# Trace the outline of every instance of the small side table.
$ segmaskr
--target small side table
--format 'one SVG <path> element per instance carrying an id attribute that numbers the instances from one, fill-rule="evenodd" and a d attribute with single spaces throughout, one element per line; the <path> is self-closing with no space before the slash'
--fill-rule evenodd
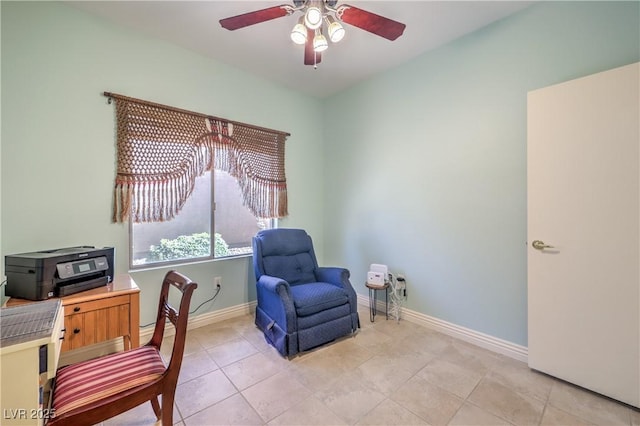
<path id="1" fill-rule="evenodd" d="M 370 321 L 374 322 L 377 311 L 377 291 L 384 291 L 385 295 L 385 313 L 387 321 L 388 319 L 388 293 L 389 283 L 386 283 L 382 286 L 365 283 L 365 285 L 369 290 L 369 297 L 370 317 Z"/>

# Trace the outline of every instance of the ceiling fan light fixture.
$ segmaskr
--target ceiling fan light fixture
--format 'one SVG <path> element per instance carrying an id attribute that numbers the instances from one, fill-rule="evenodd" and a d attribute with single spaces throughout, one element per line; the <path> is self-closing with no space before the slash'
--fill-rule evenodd
<path id="1" fill-rule="evenodd" d="M 297 24 L 291 29 L 290 36 L 293 42 L 300 45 L 304 45 L 304 64 L 316 66 L 322 60 L 320 52 L 328 49 L 328 39 L 333 43 L 339 43 L 347 33 L 342 24 L 346 23 L 391 41 L 395 40 L 404 33 L 406 25 L 396 21 L 356 7 L 344 4 L 337 6 L 339 0 L 292 0 L 293 6 L 286 4 L 279 5 L 244 13 L 219 20 L 220 25 L 227 30 L 231 31 L 290 15 L 297 13 L 299 18 Z"/>
<path id="2" fill-rule="evenodd" d="M 322 33 L 318 32 L 317 32 L 313 40 L 313 48 L 315 52 L 321 52 L 327 49 L 328 48 L 328 44 L 327 40 Z"/>
<path id="3" fill-rule="evenodd" d="M 345 30 L 343 26 L 331 16 L 327 16 L 326 18 L 328 22 L 328 28 L 327 26 L 328 31 L 329 39 L 334 43 L 341 41 L 345 35 Z"/>
<path id="4" fill-rule="evenodd" d="M 301 17 L 299 21 L 293 28 L 291 32 L 291 38 L 294 43 L 301 45 L 306 43 L 307 35 L 307 29 L 303 23 L 303 17 Z"/>
<path id="5" fill-rule="evenodd" d="M 320 27 L 322 24 L 323 13 L 322 13 L 321 9 L 315 6 L 309 6 L 304 16 L 304 21 L 306 26 L 310 29 L 314 30 Z"/>

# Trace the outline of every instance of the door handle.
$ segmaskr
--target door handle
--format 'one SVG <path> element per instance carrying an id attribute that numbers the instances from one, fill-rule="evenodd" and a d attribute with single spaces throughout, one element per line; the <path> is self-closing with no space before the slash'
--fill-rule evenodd
<path id="1" fill-rule="evenodd" d="M 534 240 L 532 243 L 532 247 L 537 250 L 543 250 L 547 248 L 554 248 L 554 246 L 545 244 L 543 241 L 539 240 Z"/>

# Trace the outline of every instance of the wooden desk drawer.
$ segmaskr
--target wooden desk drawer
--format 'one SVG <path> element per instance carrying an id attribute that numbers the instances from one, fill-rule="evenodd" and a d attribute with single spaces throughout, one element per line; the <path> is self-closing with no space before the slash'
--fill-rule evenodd
<path id="1" fill-rule="evenodd" d="M 65 304 L 64 308 L 65 310 L 65 316 L 103 309 L 114 306 L 126 304 L 130 304 L 130 297 L 126 294 L 121 296 L 111 297 L 89 301 L 70 304 Z"/>

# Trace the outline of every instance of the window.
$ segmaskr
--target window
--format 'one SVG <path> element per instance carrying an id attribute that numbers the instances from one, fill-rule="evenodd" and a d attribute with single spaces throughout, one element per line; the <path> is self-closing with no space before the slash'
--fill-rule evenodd
<path id="1" fill-rule="evenodd" d="M 287 217 L 287 187 L 284 169 L 284 144 L 288 133 L 245 124 L 111 93 L 105 92 L 111 102 L 115 99 L 117 127 L 116 148 L 117 152 L 116 173 L 113 197 L 113 222 L 130 221 L 131 267 L 182 262 L 197 259 L 212 259 L 251 253 L 251 238 L 258 230 L 275 227 L 275 219 L 261 219 Z"/>
<path id="2" fill-rule="evenodd" d="M 252 253 L 251 239 L 259 230 L 275 228 L 277 224 L 277 219 L 258 219 L 243 205 L 242 196 L 237 180 L 224 171 L 216 170 L 213 174 L 209 171 L 197 178 L 193 192 L 178 215 L 169 221 L 157 222 L 132 223 L 130 233 L 132 258 L 130 267 L 135 268 L 154 266 L 194 260 L 217 259 L 228 257 L 247 255 Z M 215 230 L 212 237 L 211 229 Z"/>

